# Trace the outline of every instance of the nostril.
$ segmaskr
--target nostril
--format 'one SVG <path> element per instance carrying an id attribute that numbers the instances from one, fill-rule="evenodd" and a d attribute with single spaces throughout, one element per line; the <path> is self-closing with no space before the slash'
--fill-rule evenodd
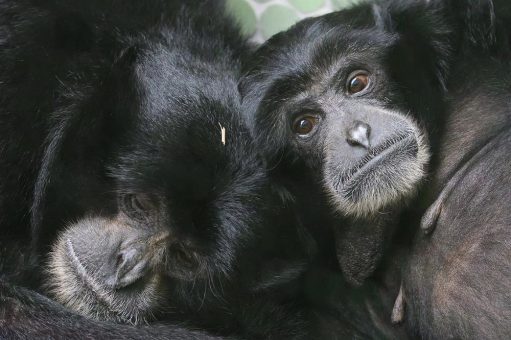
<path id="1" fill-rule="evenodd" d="M 124 257 L 122 253 L 121 253 L 117 255 L 115 267 L 118 268 L 119 268 L 124 261 Z"/>
<path id="2" fill-rule="evenodd" d="M 117 269 L 121 271 L 126 270 L 128 270 L 135 265 L 139 257 L 139 253 L 140 252 L 135 249 L 125 249 L 127 250 L 123 250 L 117 255 L 116 264 Z"/>
<path id="3" fill-rule="evenodd" d="M 370 139 L 371 127 L 366 123 L 359 121 L 355 121 L 351 127 L 347 131 L 347 136 L 346 140 L 350 146 L 361 146 L 366 149 L 370 149 Z"/>
<path id="4" fill-rule="evenodd" d="M 149 265 L 148 260 L 145 255 L 146 251 L 143 247 L 130 247 L 119 251 L 119 252 L 115 258 L 115 266 L 111 276 L 106 281 L 107 285 L 115 289 L 123 288 L 132 284 L 144 276 L 148 270 Z"/>

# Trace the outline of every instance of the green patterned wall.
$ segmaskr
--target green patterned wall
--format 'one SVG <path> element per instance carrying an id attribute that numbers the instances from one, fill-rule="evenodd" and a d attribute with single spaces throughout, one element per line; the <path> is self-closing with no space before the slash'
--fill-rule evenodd
<path id="1" fill-rule="evenodd" d="M 239 21 L 244 31 L 248 36 L 252 36 L 254 40 L 260 42 L 266 40 L 274 34 L 289 27 L 298 21 L 306 17 L 322 15 L 349 6 L 357 0 L 227 0 L 229 10 Z"/>

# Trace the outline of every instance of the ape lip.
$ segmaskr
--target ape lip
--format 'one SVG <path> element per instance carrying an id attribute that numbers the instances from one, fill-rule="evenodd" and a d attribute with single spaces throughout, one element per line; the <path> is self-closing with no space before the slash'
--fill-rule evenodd
<path id="1" fill-rule="evenodd" d="M 337 191 L 340 185 L 345 185 L 355 177 L 358 173 L 366 168 L 374 160 L 380 159 L 384 154 L 388 155 L 394 152 L 400 146 L 404 144 L 411 143 L 415 138 L 415 134 L 411 131 L 405 131 L 405 132 L 395 135 L 381 143 L 375 147 L 370 149 L 367 155 L 361 159 L 358 163 L 343 174 L 335 187 Z M 415 153 L 416 156 L 416 150 Z"/>

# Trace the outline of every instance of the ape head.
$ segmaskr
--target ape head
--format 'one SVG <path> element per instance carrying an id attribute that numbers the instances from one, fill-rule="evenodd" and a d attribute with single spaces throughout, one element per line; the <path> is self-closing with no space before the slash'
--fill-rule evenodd
<path id="1" fill-rule="evenodd" d="M 260 200 L 267 186 L 264 169 L 239 114 L 240 101 L 235 78 L 227 75 L 222 64 L 206 75 L 191 73 L 181 78 L 175 76 L 185 68 L 208 67 L 189 56 L 184 66 L 178 58 L 176 50 L 159 42 L 155 45 L 148 43 L 122 55 L 112 74 L 113 80 L 105 85 L 109 92 L 124 99 L 105 105 L 117 115 L 120 110 L 125 120 L 115 125 L 124 129 L 110 134 L 113 138 L 108 147 L 111 151 L 104 165 L 110 187 L 115 193 L 116 201 L 106 203 L 104 211 L 87 211 L 95 219 L 83 219 L 58 236 L 50 262 L 48 280 L 58 301 L 86 315 L 104 319 L 114 319 L 136 323 L 150 318 L 164 300 L 166 289 L 179 282 L 190 287 L 197 281 L 228 277 L 233 271 L 242 248 L 254 238 L 263 212 Z M 98 200 L 104 200 L 99 193 Z"/>
<path id="2" fill-rule="evenodd" d="M 350 9 L 303 21 L 271 39 L 258 50 L 241 86 L 246 114 L 251 119 L 254 133 L 267 157 L 273 164 L 292 164 L 296 168 L 302 167 L 303 181 L 308 181 L 306 173 L 311 173 L 324 187 L 336 210 L 351 216 L 370 216 L 389 207 L 393 207 L 412 195 L 425 175 L 429 158 L 430 143 L 439 132 L 435 118 L 440 116 L 451 48 L 458 42 L 453 27 L 459 27 L 462 21 L 456 12 L 446 9 L 464 1 L 438 2 L 419 1 L 413 4 L 393 1 L 379 5 L 361 4 Z"/>
<path id="3" fill-rule="evenodd" d="M 235 270 L 237 257 L 258 232 L 259 220 L 264 214 L 260 202 L 267 186 L 265 171 L 240 113 L 241 101 L 237 85 L 240 69 L 240 62 L 233 46 L 243 47 L 242 40 L 228 24 L 204 20 L 204 25 L 198 25 L 199 19 L 183 10 L 177 19 L 160 21 L 161 13 L 157 12 L 139 28 L 137 18 L 127 17 L 117 27 L 111 22 L 118 14 L 112 13 L 105 17 L 98 13 L 98 23 L 78 12 L 77 17 L 88 29 L 81 33 L 91 33 L 91 49 L 63 53 L 66 63 L 54 65 L 64 75 L 58 88 L 59 108 L 52 116 L 41 168 L 36 183 L 33 211 L 33 237 L 37 254 L 45 254 L 56 238 L 60 239 L 55 252 L 57 258 L 68 259 L 67 266 L 59 266 L 81 281 L 74 286 L 59 285 L 64 291 L 55 292 L 55 296 L 67 296 L 71 287 L 84 289 L 84 300 L 92 294 L 108 305 L 97 313 L 106 314 L 109 310 L 125 321 L 144 319 L 159 299 L 148 303 L 165 280 L 165 287 L 183 286 L 189 288 L 183 294 L 204 295 L 190 288 L 195 283 L 228 276 Z M 62 236 L 60 231 L 69 221 L 82 221 Z M 139 315 L 124 312 L 138 303 Z M 118 294 L 104 296 L 113 289 L 119 290 Z M 88 215 L 99 219 L 83 221 Z M 96 313 L 90 309 L 85 309 L 84 313 Z M 126 274 L 120 279 L 119 272 Z"/>

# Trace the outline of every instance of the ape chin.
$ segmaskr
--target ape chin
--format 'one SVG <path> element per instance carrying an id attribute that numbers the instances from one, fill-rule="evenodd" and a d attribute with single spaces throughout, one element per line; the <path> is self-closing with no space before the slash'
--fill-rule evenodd
<path id="1" fill-rule="evenodd" d="M 84 219 L 72 225 L 60 235 L 52 250 L 48 265 L 47 285 L 58 302 L 83 315 L 94 319 L 107 320 L 137 324 L 149 321 L 165 301 L 166 295 L 161 272 L 165 254 L 165 244 L 169 238 L 168 233 L 158 232 L 151 235 L 146 230 L 130 226 L 121 216 L 115 219 L 93 218 Z"/>
<path id="2" fill-rule="evenodd" d="M 339 152 L 339 143 L 328 143 L 325 152 L 324 183 L 334 208 L 346 215 L 354 217 L 370 217 L 385 209 L 395 209 L 398 203 L 403 202 L 415 193 L 421 180 L 425 177 L 425 168 L 429 159 L 428 146 L 424 139 L 424 135 L 413 120 L 398 112 L 372 107 L 365 107 L 360 110 L 366 115 L 363 123 L 357 119 L 357 113 L 349 113 L 353 120 L 346 131 L 346 141 L 355 149 L 349 154 Z"/>

